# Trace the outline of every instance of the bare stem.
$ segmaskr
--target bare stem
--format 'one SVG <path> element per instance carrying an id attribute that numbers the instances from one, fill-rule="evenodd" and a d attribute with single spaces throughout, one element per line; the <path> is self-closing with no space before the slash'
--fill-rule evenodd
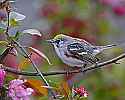
<path id="1" fill-rule="evenodd" d="M 35 63 L 33 62 L 28 53 L 25 49 L 25 48 L 22 47 L 19 43 L 14 40 L 10 40 L 9 37 L 10 37 L 8 31 L 9 33 L 10 21 L 10 7 L 9 0 L 5 0 L 4 3 L 5 1 L 6 7 L 5 5 L 7 16 L 7 25 L 5 33 L 7 37 L 7 39 L 10 43 L 11 41 L 11 45 L 14 44 L 15 44 L 20 48 L 23 53 L 24 51 L 24 53 L 28 59 L 29 59 L 32 64 L 33 67 L 39 75 L 44 82 L 46 86 L 49 86 L 49 84 L 46 80 L 41 72 L 37 67 Z M 3 58 L 5 58 L 8 53 L 9 53 L 11 48 L 9 48 L 4 51 L 7 51 L 3 53 L 0 59 L 2 59 L 1 64 L 3 60 Z M 49 91 L 52 95 L 55 99 L 56 97 L 54 93 L 50 88 Z"/>
<path id="2" fill-rule="evenodd" d="M 44 82 L 46 86 L 50 86 L 46 79 L 45 79 L 43 75 L 34 62 L 30 57 L 29 55 L 30 55 L 25 49 L 25 48 L 20 45 L 17 41 L 13 40 L 12 40 L 20 49 L 26 56 L 30 61 L 31 62 L 33 67 L 36 71 L 39 77 L 40 76 Z M 55 99 L 56 97 L 56 96 L 54 92 L 50 89 L 49 90 L 50 92 Z"/>
<path id="3" fill-rule="evenodd" d="M 10 18 L 9 20 L 10 16 L 10 9 L 9 0 L 6 0 L 7 4 L 6 8 L 7 18 L 7 25 L 5 35 L 6 33 L 7 38 L 9 38 L 9 34 L 8 34 L 10 22 Z"/>
<path id="4" fill-rule="evenodd" d="M 78 73 L 84 73 L 88 71 L 90 71 L 101 68 L 106 67 L 108 66 L 105 66 L 113 63 L 115 63 L 119 60 L 125 58 L 125 53 L 124 53 L 119 56 L 107 61 L 100 63 L 96 64 L 98 65 L 93 65 L 89 67 L 84 69 L 85 70 L 78 70 L 70 71 L 68 72 L 69 74 Z M 6 67 L 4 67 L 5 71 L 6 71 L 20 75 L 31 76 L 40 76 L 40 74 L 36 72 L 33 72 L 19 71 L 12 68 Z M 60 75 L 67 74 L 67 73 L 67 71 L 54 71 L 52 72 L 43 72 L 42 75 L 45 76 L 56 75 Z"/>
<path id="5" fill-rule="evenodd" d="M 9 20 L 10 14 L 10 7 L 9 0 L 4 0 L 6 1 L 1 2 L 0 7 L 0 9 L 6 9 L 7 17 L 7 25 L 5 33 L 6 37 L 7 35 L 7 40 L 9 40 L 9 32 L 8 34 L 9 30 L 9 26 L 10 22 Z M 14 47 L 10 47 L 6 48 L 4 52 L 3 52 L 1 56 L 0 54 L 0 63 L 3 63 L 3 61 L 7 55 L 13 48 Z"/>

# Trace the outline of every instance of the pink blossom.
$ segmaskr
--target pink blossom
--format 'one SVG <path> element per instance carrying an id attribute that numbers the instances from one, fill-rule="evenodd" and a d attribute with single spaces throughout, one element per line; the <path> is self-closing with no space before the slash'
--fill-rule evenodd
<path id="1" fill-rule="evenodd" d="M 121 16 L 125 15 L 125 0 L 99 0 L 101 4 L 102 2 L 103 5 L 107 5 L 111 7 L 113 12 L 117 15 L 120 16 Z"/>
<path id="2" fill-rule="evenodd" d="M 6 73 L 3 69 L 0 69 L 0 88 L 3 86 L 4 80 Z"/>
<path id="3" fill-rule="evenodd" d="M 32 88 L 28 88 L 24 85 L 25 81 L 19 79 L 15 79 L 15 80 L 10 81 L 9 86 L 8 96 L 12 98 L 12 100 L 29 100 L 29 96 L 32 94 L 33 90 Z"/>
<path id="4" fill-rule="evenodd" d="M 121 16 L 125 15 L 125 6 L 117 6 L 113 8 L 114 13 L 117 15 Z"/>
<path id="5" fill-rule="evenodd" d="M 85 88 L 81 86 L 82 87 L 76 88 L 73 89 L 73 90 L 75 94 L 80 96 L 87 97 L 88 97 L 88 93 Z"/>
<path id="6" fill-rule="evenodd" d="M 124 0 L 100 0 L 100 4 L 101 3 L 105 5 L 113 6 L 120 5 L 124 2 L 125 2 Z"/>

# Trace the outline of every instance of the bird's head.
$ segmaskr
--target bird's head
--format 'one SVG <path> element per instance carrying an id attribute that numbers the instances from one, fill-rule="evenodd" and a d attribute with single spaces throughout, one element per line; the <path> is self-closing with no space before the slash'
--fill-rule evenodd
<path id="1" fill-rule="evenodd" d="M 63 34 L 58 34 L 60 35 L 56 35 L 53 39 L 47 40 L 48 42 L 56 46 L 57 47 L 61 47 L 68 41 L 70 40 L 68 39 L 72 38 L 68 36 Z"/>

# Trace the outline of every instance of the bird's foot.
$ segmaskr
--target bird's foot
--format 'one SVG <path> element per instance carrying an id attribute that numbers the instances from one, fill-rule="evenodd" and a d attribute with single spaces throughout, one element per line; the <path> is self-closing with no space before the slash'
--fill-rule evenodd
<path id="1" fill-rule="evenodd" d="M 69 76 L 70 70 L 67 70 L 66 72 L 66 76 Z"/>
<path id="2" fill-rule="evenodd" d="M 115 64 L 120 64 L 120 62 L 116 61 Z"/>
<path id="3" fill-rule="evenodd" d="M 81 70 L 84 76 L 85 72 L 86 71 L 84 71 L 87 65 L 88 64 L 84 64 L 82 68 L 81 66 Z"/>

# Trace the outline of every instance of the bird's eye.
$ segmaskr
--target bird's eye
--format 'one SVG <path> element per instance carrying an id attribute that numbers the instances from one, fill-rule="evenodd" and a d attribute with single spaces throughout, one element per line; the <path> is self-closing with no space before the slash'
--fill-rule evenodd
<path id="1" fill-rule="evenodd" d="M 62 39 L 58 39 L 57 41 L 56 39 L 56 46 L 59 47 L 63 46 L 64 42 Z"/>
<path id="2" fill-rule="evenodd" d="M 56 40 L 56 43 L 59 44 L 60 44 L 61 40 Z"/>

